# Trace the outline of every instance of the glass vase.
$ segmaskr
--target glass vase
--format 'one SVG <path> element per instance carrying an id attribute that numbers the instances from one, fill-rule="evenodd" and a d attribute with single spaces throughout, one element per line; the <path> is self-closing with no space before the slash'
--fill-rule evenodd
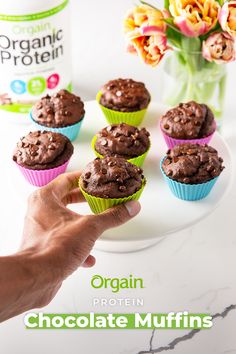
<path id="1" fill-rule="evenodd" d="M 204 59 L 201 52 L 186 52 L 175 48 L 166 60 L 164 66 L 164 70 L 168 75 L 166 82 L 164 93 L 164 99 L 165 103 L 171 106 L 177 105 L 181 102 L 185 102 L 193 100 L 199 103 L 205 103 L 213 110 L 217 123 L 218 128 L 220 128 L 222 123 L 222 117 L 224 105 L 226 82 L 226 65 L 222 64 L 210 63 Z"/>

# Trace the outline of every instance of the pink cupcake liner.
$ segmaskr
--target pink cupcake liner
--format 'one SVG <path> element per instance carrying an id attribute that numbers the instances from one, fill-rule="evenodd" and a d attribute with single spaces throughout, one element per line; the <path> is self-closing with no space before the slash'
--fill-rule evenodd
<path id="1" fill-rule="evenodd" d="M 31 184 L 35 186 L 40 187 L 47 185 L 47 184 L 58 176 L 66 171 L 69 161 L 69 160 L 64 163 L 64 164 L 54 168 L 45 170 L 34 170 L 26 168 L 21 166 L 16 163 L 17 166 L 27 181 Z"/>
<path id="2" fill-rule="evenodd" d="M 202 145 L 209 144 L 216 130 L 216 122 L 215 124 L 215 128 L 213 132 L 213 133 L 208 136 L 203 138 L 193 139 L 176 139 L 169 136 L 164 132 L 160 124 L 160 128 L 162 133 L 165 141 L 169 149 L 171 149 L 175 146 L 177 145 L 189 143 L 194 144 L 198 144 Z"/>

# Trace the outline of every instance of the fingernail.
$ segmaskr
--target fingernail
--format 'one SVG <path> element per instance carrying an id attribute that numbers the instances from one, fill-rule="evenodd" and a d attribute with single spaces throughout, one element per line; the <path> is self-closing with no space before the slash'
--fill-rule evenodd
<path id="1" fill-rule="evenodd" d="M 138 214 L 141 209 L 141 206 L 139 202 L 135 201 L 130 201 L 124 204 L 130 216 L 133 217 Z"/>

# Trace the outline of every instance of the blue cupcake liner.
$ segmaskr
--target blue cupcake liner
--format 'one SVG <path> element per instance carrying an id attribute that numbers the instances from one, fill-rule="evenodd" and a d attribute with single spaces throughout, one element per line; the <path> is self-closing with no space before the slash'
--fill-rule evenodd
<path id="1" fill-rule="evenodd" d="M 56 128 L 48 127 L 40 124 L 35 121 L 32 116 L 32 114 L 30 111 L 29 115 L 31 120 L 38 130 L 45 131 L 50 131 L 63 134 L 63 135 L 67 136 L 70 140 L 70 141 L 74 141 L 77 137 L 80 131 L 82 125 L 83 119 L 79 122 L 75 124 L 66 127 Z"/>
<path id="2" fill-rule="evenodd" d="M 189 201 L 195 201 L 200 200 L 208 196 L 216 182 L 219 177 L 215 177 L 215 178 L 207 182 L 199 184 L 186 184 L 178 182 L 174 180 L 173 180 L 166 175 L 162 167 L 162 164 L 166 157 L 165 157 L 161 160 L 160 164 L 160 168 L 165 180 L 169 187 L 172 193 L 178 198 L 182 200 Z"/>

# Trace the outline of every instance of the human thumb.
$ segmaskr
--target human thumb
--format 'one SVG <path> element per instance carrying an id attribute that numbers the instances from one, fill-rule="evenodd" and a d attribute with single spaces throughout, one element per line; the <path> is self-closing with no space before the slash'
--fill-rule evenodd
<path id="1" fill-rule="evenodd" d="M 93 217 L 99 231 L 102 232 L 108 229 L 119 226 L 125 223 L 135 216 L 139 213 L 141 209 L 141 204 L 137 201 L 129 201 L 129 202 L 113 207 L 100 214 L 94 215 Z"/>

